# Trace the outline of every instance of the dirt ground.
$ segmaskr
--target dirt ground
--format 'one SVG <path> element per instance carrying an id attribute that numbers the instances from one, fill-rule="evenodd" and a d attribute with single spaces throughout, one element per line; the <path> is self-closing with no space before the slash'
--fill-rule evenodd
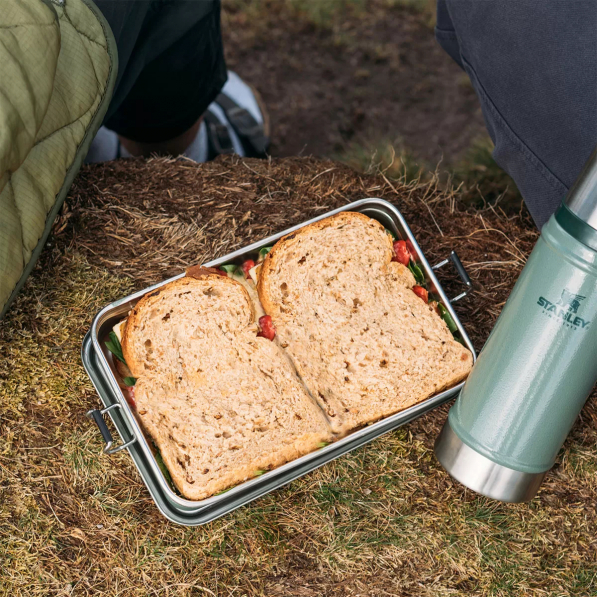
<path id="1" fill-rule="evenodd" d="M 433 166 L 443 157 L 444 163 L 455 163 L 485 130 L 478 100 L 466 76 L 433 38 L 433 2 L 399 0 L 223 0 L 224 41 L 228 66 L 257 88 L 269 109 L 272 126 L 272 156 L 304 155 L 333 156 L 345 152 L 354 146 L 374 147 L 385 141 L 406 149 Z"/>
<path id="2" fill-rule="evenodd" d="M 357 173 L 337 163 L 298 158 L 268 161 L 243 161 L 230 157 L 203 165 L 171 160 L 128 160 L 85 167 L 76 180 L 42 258 L 0 326 L 0 595 L 8 597 L 255 597 L 442 597 L 587 596 L 597 594 L 596 476 L 597 416 L 595 396 L 588 403 L 537 498 L 527 505 L 502 504 L 477 496 L 449 478 L 433 456 L 433 442 L 447 415 L 447 405 L 218 520 L 196 529 L 170 524 L 157 510 L 127 453 L 104 457 L 100 434 L 84 413 L 100 401 L 80 362 L 80 345 L 95 313 L 106 304 L 182 270 L 186 265 L 229 252 L 253 240 L 360 197 L 376 195 L 399 206 L 432 263 L 456 248 L 473 279 L 477 292 L 455 306 L 477 349 L 482 346 L 538 235 L 526 216 L 507 216 L 493 206 L 476 212 L 431 185 L 410 185 Z M 450 296 L 462 288 L 448 271 L 443 279 Z"/>

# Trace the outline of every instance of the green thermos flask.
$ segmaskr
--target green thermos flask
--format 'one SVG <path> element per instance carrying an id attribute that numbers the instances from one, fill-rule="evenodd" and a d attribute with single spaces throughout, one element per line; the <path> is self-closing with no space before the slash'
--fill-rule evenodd
<path id="1" fill-rule="evenodd" d="M 526 264 L 460 395 L 450 410 L 448 418 L 435 444 L 435 453 L 442 466 L 458 481 L 477 492 L 492 498 L 509 502 L 529 501 L 536 494 L 546 473 L 553 465 L 558 452 L 597 380 L 597 149 L 560 207 L 543 228 L 539 239 Z"/>

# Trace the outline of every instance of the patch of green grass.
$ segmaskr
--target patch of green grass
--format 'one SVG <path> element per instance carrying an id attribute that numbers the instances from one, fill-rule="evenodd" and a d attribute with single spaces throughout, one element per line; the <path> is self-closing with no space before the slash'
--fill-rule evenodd
<path id="1" fill-rule="evenodd" d="M 489 137 L 482 137 L 474 141 L 463 157 L 454 164 L 448 164 L 436 168 L 420 159 L 411 151 L 400 143 L 387 140 L 372 141 L 362 144 L 353 143 L 332 158 L 344 163 L 358 171 L 369 174 L 381 174 L 390 180 L 406 184 L 416 181 L 428 181 L 437 177 L 444 188 L 458 188 L 461 200 L 475 207 L 481 208 L 489 204 L 498 205 L 507 213 L 519 213 L 523 203 L 523 199 L 513 180 L 492 158 L 493 145 Z"/>
<path id="2" fill-rule="evenodd" d="M 597 570 L 594 565 L 587 564 L 585 565 L 581 564 L 577 570 L 574 577 L 572 586 L 570 588 L 570 595 L 597 595 Z"/>
<path id="3" fill-rule="evenodd" d="M 295 16 L 303 21 L 312 25 L 318 29 L 327 30 L 331 30 L 337 23 L 348 15 L 353 16 L 361 14 L 366 10 L 367 0 L 285 0 L 289 8 Z"/>
<path id="4" fill-rule="evenodd" d="M 594 485 L 597 481 L 597 466 L 592 449 L 590 447 L 572 443 L 562 456 L 563 460 L 562 465 L 568 473 L 580 479 L 585 483 Z"/>
<path id="5" fill-rule="evenodd" d="M 476 206 L 481 207 L 486 203 L 494 204 L 499 203 L 505 212 L 519 211 L 523 200 L 512 178 L 494 161 L 492 154 L 494 147 L 490 137 L 482 137 L 475 140 L 462 159 L 454 165 L 451 171 L 453 184 L 461 187 L 461 195 L 464 200 Z"/>
<path id="6" fill-rule="evenodd" d="M 354 143 L 349 145 L 341 152 L 331 158 L 344 163 L 358 171 L 370 174 L 382 174 L 391 180 L 397 180 L 406 184 L 424 178 L 430 167 L 418 158 L 407 148 L 402 147 L 400 143 L 386 140 L 361 144 Z"/>
<path id="7" fill-rule="evenodd" d="M 95 477 L 102 470 L 104 462 L 101 454 L 102 444 L 99 435 L 94 427 L 90 426 L 83 434 L 77 431 L 64 440 L 62 451 L 65 463 L 70 470 L 72 477 L 72 481 L 74 486 L 87 484 L 91 478 Z"/>

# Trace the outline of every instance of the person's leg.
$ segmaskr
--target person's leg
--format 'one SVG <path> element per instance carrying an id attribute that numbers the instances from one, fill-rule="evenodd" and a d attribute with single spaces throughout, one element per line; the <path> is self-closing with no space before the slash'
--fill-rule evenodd
<path id="1" fill-rule="evenodd" d="M 576 0 L 569 2 L 537 0 L 438 0 L 438 17 L 436 36 L 440 44 L 467 72 L 479 96 L 488 130 L 495 145 L 494 158 L 514 179 L 537 225 L 541 226 L 555 210 L 597 143 L 597 36 L 594 31 L 597 20 L 597 4 L 592 0 Z"/>
<path id="2" fill-rule="evenodd" d="M 196 137 L 203 115 L 212 101 L 218 96 L 227 78 L 220 27 L 220 0 L 178 0 L 171 2 L 159 2 L 152 0 L 97 0 L 97 4 L 110 24 L 116 39 L 119 53 L 119 73 L 113 98 L 104 122 L 107 127 L 117 133 L 124 148 L 132 155 L 147 155 L 154 153 L 182 154 Z"/>
<path id="3" fill-rule="evenodd" d="M 120 68 L 115 92 L 103 127 L 99 130 L 87 156 L 86 162 L 107 161 L 118 157 L 147 156 L 151 154 L 183 155 L 201 163 L 223 153 L 236 153 L 242 156 L 264 157 L 269 144 L 269 126 L 266 112 L 257 92 L 234 73 L 226 73 L 220 27 L 220 0 L 97 0 L 113 30 L 119 51 Z"/>
<path id="4" fill-rule="evenodd" d="M 121 146 L 132 156 L 142 156 L 147 157 L 154 153 L 160 155 L 178 155 L 182 154 L 186 151 L 196 138 L 203 118 L 201 116 L 191 127 L 176 137 L 162 141 L 141 142 L 118 135 Z"/>

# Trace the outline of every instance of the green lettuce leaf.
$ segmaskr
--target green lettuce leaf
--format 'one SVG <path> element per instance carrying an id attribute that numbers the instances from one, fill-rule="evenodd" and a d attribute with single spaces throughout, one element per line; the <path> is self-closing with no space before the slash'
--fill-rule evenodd
<path id="1" fill-rule="evenodd" d="M 426 282 L 424 275 L 422 271 L 419 267 L 414 261 L 410 260 L 408 267 L 414 277 L 417 284 L 421 286 L 425 286 Z"/>
<path id="2" fill-rule="evenodd" d="M 454 321 L 448 310 L 439 302 L 438 306 L 441 316 L 447 325 L 448 328 L 452 334 L 456 333 L 458 330 L 457 326 Z"/>
<path id="3" fill-rule="evenodd" d="M 121 345 L 119 340 L 117 336 L 114 331 L 111 331 L 109 335 L 109 340 L 105 344 L 109 351 L 117 358 L 122 362 L 126 364 L 123 354 Z"/>
<path id="4" fill-rule="evenodd" d="M 264 247 L 259 250 L 259 259 L 260 261 L 264 259 L 271 250 L 273 247 L 269 246 L 271 247 Z"/>
<path id="5" fill-rule="evenodd" d="M 239 266 L 232 264 L 228 264 L 230 265 L 221 265 L 219 269 L 227 273 L 228 274 L 234 274 Z"/>
<path id="6" fill-rule="evenodd" d="M 166 480 L 170 486 L 174 486 L 173 485 L 172 479 L 168 470 L 164 462 L 159 449 L 154 444 L 155 448 L 155 458 L 159 468 L 163 475 Z"/>

